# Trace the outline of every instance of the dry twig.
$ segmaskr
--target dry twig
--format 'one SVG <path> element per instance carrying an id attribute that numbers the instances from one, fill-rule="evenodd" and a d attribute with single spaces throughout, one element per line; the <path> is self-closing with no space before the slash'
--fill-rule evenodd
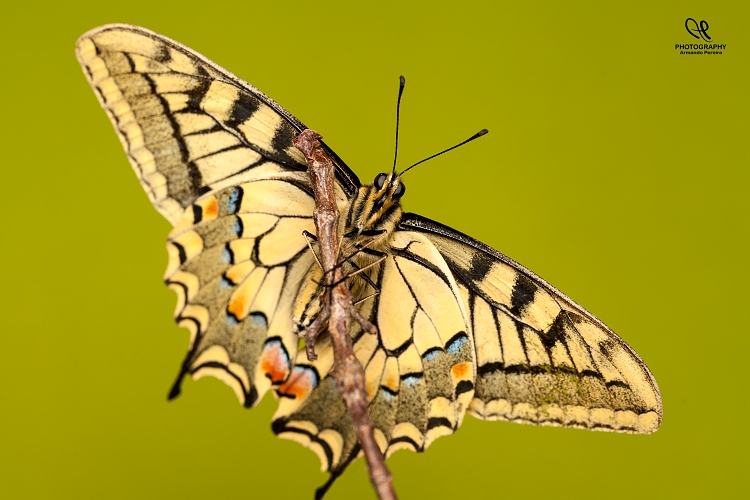
<path id="1" fill-rule="evenodd" d="M 321 313 L 322 321 L 315 321 L 305 336 L 308 357 L 314 358 L 314 342 L 327 316 L 328 328 L 334 351 L 334 364 L 332 372 L 339 393 L 347 406 L 355 432 L 365 455 L 369 475 L 380 500 L 395 500 L 396 496 L 393 488 L 392 477 L 373 435 L 373 425 L 367 410 L 367 400 L 363 367 L 354 355 L 350 332 L 350 322 L 352 315 L 366 331 L 376 332 L 376 328 L 353 308 L 351 294 L 343 279 L 341 266 L 336 266 L 338 251 L 338 240 L 337 233 L 339 214 L 335 199 L 334 183 L 335 175 L 333 163 L 318 142 L 321 137 L 317 132 L 308 129 L 300 133 L 294 140 L 294 145 L 305 155 L 308 165 L 308 171 L 313 185 L 315 200 L 314 218 L 320 251 L 320 257 L 328 290 L 325 296 L 326 310 Z"/>

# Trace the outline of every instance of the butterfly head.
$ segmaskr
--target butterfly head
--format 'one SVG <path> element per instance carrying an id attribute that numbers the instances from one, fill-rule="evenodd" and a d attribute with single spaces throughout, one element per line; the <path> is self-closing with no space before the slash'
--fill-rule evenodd
<path id="1" fill-rule="evenodd" d="M 348 233 L 360 235 L 373 235 L 376 231 L 384 235 L 392 231 L 400 219 L 402 211 L 400 205 L 400 200 L 405 192 L 405 187 L 398 172 L 392 171 L 388 173 L 381 173 L 376 176 L 372 184 L 361 187 L 356 199 L 351 207 L 348 218 Z"/>
<path id="2" fill-rule="evenodd" d="M 402 181 L 400 175 L 394 171 L 389 172 L 391 173 L 381 173 L 376 176 L 373 182 L 373 185 L 376 190 L 376 195 L 380 200 L 382 197 L 384 204 L 389 199 L 394 200 L 398 200 L 405 194 L 405 186 Z"/>

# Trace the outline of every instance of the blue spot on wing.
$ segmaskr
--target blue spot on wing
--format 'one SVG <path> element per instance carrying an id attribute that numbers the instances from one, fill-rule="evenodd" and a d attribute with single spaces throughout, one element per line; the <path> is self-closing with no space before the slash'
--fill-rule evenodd
<path id="1" fill-rule="evenodd" d="M 231 313 L 227 312 L 226 311 L 225 314 L 226 321 L 230 326 L 234 326 L 238 324 L 239 322 L 237 318 Z"/>
<path id="2" fill-rule="evenodd" d="M 268 327 L 268 322 L 266 317 L 265 314 L 258 312 L 252 312 L 249 316 L 252 321 L 264 327 Z"/>
<path id="3" fill-rule="evenodd" d="M 227 204 L 228 211 L 231 213 L 236 213 L 239 209 L 243 191 L 239 186 L 234 188 L 231 194 Z"/>
<path id="4" fill-rule="evenodd" d="M 235 220 L 234 226 L 234 230 L 238 238 L 242 236 L 243 232 L 243 225 L 242 221 L 238 216 Z"/>
<path id="5" fill-rule="evenodd" d="M 389 390 L 384 387 L 381 387 L 381 393 L 383 397 L 386 401 L 391 401 L 394 399 L 395 395 Z"/>
<path id="6" fill-rule="evenodd" d="M 226 264 L 232 264 L 234 256 L 232 251 L 231 250 L 228 245 L 223 249 L 222 253 L 222 257 Z"/>
<path id="7" fill-rule="evenodd" d="M 420 377 L 414 376 L 405 376 L 402 381 L 404 385 L 408 387 L 412 387 L 417 384 L 420 380 Z"/>
<path id="8" fill-rule="evenodd" d="M 233 287 L 235 285 L 231 281 L 224 276 L 221 276 L 220 281 L 219 279 L 220 288 L 225 289 L 229 289 Z"/>
<path id="9" fill-rule="evenodd" d="M 465 333 L 461 332 L 449 341 L 446 347 L 447 352 L 454 355 L 459 353 L 468 340 L 468 338 Z"/>
<path id="10" fill-rule="evenodd" d="M 441 348 L 436 347 L 428 350 L 422 355 L 423 359 L 427 361 L 431 361 L 436 358 L 439 354 L 443 352 Z"/>

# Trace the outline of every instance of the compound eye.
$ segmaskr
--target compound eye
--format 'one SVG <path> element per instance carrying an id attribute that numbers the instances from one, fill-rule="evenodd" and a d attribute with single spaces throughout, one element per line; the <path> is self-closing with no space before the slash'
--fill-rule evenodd
<path id="1" fill-rule="evenodd" d="M 393 198 L 398 198 L 402 197 L 405 193 L 405 186 L 403 183 L 399 183 L 396 189 L 393 194 Z"/>
<path id="2" fill-rule="evenodd" d="M 379 173 L 376 177 L 374 181 L 374 185 L 378 190 L 382 189 L 388 176 L 384 173 Z"/>

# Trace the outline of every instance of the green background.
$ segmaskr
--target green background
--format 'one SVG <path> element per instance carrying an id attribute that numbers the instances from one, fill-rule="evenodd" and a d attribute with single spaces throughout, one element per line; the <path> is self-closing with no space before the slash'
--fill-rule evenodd
<path id="1" fill-rule="evenodd" d="M 3 12 L 2 144 L 3 218 L 0 374 L 0 482 L 4 498 L 308 498 L 325 479 L 316 456 L 296 443 L 275 438 L 269 428 L 275 401 L 269 396 L 252 412 L 241 408 L 231 390 L 215 379 L 185 382 L 182 396 L 169 404 L 165 398 L 186 349 L 188 333 L 172 324 L 175 295 L 162 284 L 168 223 L 150 206 L 75 59 L 73 42 L 86 30 L 112 21 L 141 25 L 182 42 L 257 86 L 318 132 L 366 182 L 391 166 L 397 75 L 408 77 L 402 112 L 400 159 L 403 167 L 488 127 L 489 136 L 415 169 L 406 176 L 406 208 L 465 231 L 525 264 L 604 320 L 641 354 L 659 382 L 664 402 L 664 425 L 654 436 L 634 436 L 467 420 L 456 436 L 438 440 L 425 454 L 398 453 L 389 460 L 401 498 L 595 498 L 732 497 L 741 494 L 748 466 L 748 173 L 750 9 L 748 2 L 616 2 L 600 8 L 600 2 L 423 2 L 415 3 L 155 1 L 15 3 Z M 714 42 L 728 44 L 721 56 L 679 55 L 673 44 L 697 42 L 683 28 L 686 17 L 708 21 Z M 330 499 L 374 496 L 360 460 L 330 490 Z"/>

